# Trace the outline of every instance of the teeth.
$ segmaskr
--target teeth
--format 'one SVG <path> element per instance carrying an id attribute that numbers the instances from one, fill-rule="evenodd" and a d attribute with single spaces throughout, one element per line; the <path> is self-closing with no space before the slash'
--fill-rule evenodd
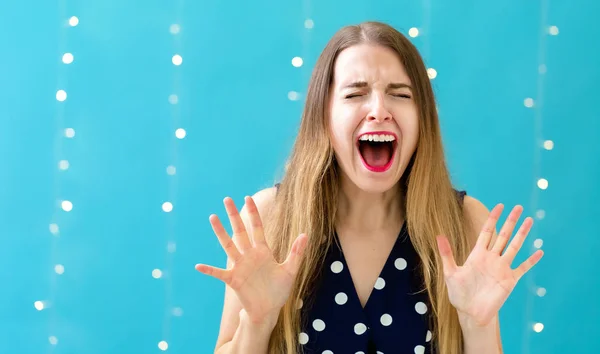
<path id="1" fill-rule="evenodd" d="M 395 138 L 393 135 L 385 134 L 364 134 L 366 135 L 362 135 L 359 139 L 361 141 L 366 141 L 385 142 L 390 142 L 395 140 Z"/>

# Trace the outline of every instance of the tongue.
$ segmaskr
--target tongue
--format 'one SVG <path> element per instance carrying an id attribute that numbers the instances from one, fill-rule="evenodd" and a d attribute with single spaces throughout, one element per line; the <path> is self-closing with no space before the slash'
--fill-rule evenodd
<path id="1" fill-rule="evenodd" d="M 365 162 L 370 166 L 375 167 L 382 167 L 386 165 L 390 160 L 391 156 L 391 151 L 390 147 L 388 143 L 366 143 L 362 145 L 361 153 Z"/>

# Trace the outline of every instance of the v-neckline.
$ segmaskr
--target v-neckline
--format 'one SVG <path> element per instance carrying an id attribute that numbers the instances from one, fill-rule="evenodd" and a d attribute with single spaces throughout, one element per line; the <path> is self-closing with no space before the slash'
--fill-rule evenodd
<path id="1" fill-rule="evenodd" d="M 362 311 L 366 311 L 372 299 L 375 288 L 375 283 L 366 301 L 364 306 L 362 306 L 354 281 L 350 272 L 350 268 L 346 260 L 339 237 L 338 232 L 334 230 L 335 244 L 338 249 L 340 253 L 340 260 L 344 266 L 347 270 L 349 284 L 351 285 L 352 291 L 352 295 L 358 304 Z M 395 252 L 397 247 L 401 240 L 404 235 L 407 224 L 405 219 L 393 245 L 388 254 L 385 262 L 379 272 L 377 279 L 381 278 L 388 265 L 392 256 Z"/>

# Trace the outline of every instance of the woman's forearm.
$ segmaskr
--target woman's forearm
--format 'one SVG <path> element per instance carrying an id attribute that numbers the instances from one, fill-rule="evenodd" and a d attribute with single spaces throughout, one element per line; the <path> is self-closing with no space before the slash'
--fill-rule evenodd
<path id="1" fill-rule="evenodd" d="M 259 324 L 251 322 L 243 309 L 240 313 L 240 319 L 238 327 L 231 341 L 224 344 L 215 351 L 216 354 L 267 354 L 269 340 L 277 319 L 275 315 Z"/>
<path id="2" fill-rule="evenodd" d="M 485 326 L 480 326 L 476 324 L 468 318 L 460 318 L 460 322 L 464 340 L 464 354 L 479 354 L 483 353 L 490 354 L 502 354 L 502 350 L 498 334 L 499 332 L 497 319 L 495 319 Z"/>

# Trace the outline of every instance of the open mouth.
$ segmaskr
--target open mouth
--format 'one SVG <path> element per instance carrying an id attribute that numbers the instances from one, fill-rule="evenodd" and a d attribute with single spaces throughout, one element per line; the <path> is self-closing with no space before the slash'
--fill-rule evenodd
<path id="1" fill-rule="evenodd" d="M 383 172 L 388 170 L 392 165 L 395 154 L 397 143 L 396 135 L 389 132 L 374 132 L 361 135 L 358 140 L 357 145 L 363 164 L 369 170 L 375 172 Z"/>

